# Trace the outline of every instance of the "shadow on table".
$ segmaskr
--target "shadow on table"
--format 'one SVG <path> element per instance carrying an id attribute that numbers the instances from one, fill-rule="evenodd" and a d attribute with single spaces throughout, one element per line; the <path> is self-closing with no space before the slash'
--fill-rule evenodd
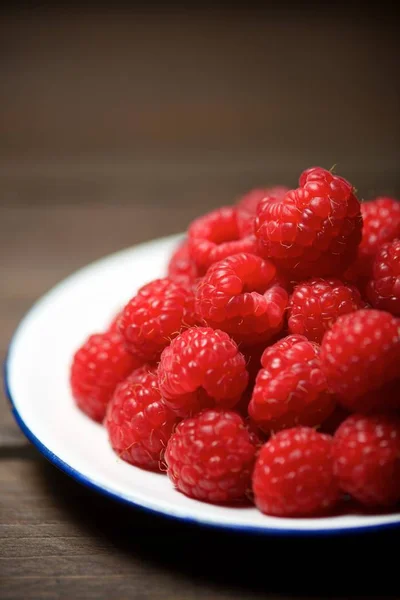
<path id="1" fill-rule="evenodd" d="M 233 533 L 187 525 L 120 504 L 87 489 L 69 478 L 43 459 L 35 463 L 46 492 L 54 495 L 69 519 L 73 520 L 90 535 L 103 539 L 125 556 L 134 556 L 165 569 L 176 570 L 177 575 L 195 580 L 198 587 L 202 581 L 217 588 L 231 590 L 246 598 L 268 593 L 326 597 L 391 597 L 400 589 L 397 562 L 397 545 L 400 536 L 397 530 L 326 538 L 256 536 L 242 533 Z"/>

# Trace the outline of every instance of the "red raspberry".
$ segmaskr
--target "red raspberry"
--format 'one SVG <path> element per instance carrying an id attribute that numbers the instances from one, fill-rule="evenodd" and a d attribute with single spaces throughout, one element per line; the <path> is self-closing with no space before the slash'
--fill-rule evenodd
<path id="1" fill-rule="evenodd" d="M 142 362 L 127 351 L 122 337 L 118 332 L 109 331 L 104 333 L 91 335 L 74 355 L 70 373 L 70 382 L 73 396 L 79 408 L 95 421 L 101 422 L 105 415 L 107 405 L 117 385 L 130 374 L 132 370 L 141 366 Z"/>
<path id="2" fill-rule="evenodd" d="M 327 390 L 326 378 L 321 369 L 318 345 L 307 340 L 303 335 L 288 336 L 266 349 L 263 354 L 261 360 L 263 368 L 259 371 L 249 406 L 249 415 L 254 420 L 258 427 L 267 433 L 299 425 L 315 426 L 323 422 L 333 411 L 335 404 L 334 398 Z"/>
<path id="3" fill-rule="evenodd" d="M 158 387 L 156 369 L 146 365 L 132 373 L 129 377 L 117 386 L 112 399 L 108 406 L 105 424 L 107 428 L 111 445 L 120 458 L 132 464 L 149 469 L 159 469 L 167 443 L 177 422 L 177 417 L 163 402 Z"/>
<path id="4" fill-rule="evenodd" d="M 311 341 L 321 343 L 324 334 L 333 324 L 339 316 L 366 307 L 366 303 L 362 299 L 357 288 L 336 279 L 324 279 L 316 278 L 296 285 L 290 299 L 289 308 L 288 328 L 290 333 L 304 335 Z"/>
<path id="5" fill-rule="evenodd" d="M 367 292 L 368 297 L 371 303 L 374 308 L 384 310 L 389 312 L 396 316 L 400 316 L 400 238 L 383 245 L 376 256 L 373 267 L 373 275 L 371 280 L 368 285 Z"/>
<path id="6" fill-rule="evenodd" d="M 190 257 L 188 240 L 186 238 L 176 249 L 172 255 L 168 265 L 168 276 L 170 280 L 186 283 L 194 283 L 199 276 L 199 273 L 196 265 Z"/>
<path id="7" fill-rule="evenodd" d="M 186 330 L 176 338 L 172 342 L 162 353 L 158 372 L 160 390 L 166 404 L 181 416 L 187 416 L 205 408 L 211 407 L 216 405 L 225 408 L 231 408 L 238 402 L 248 383 L 248 375 L 246 368 L 244 356 L 240 353 L 236 344 L 225 332 L 203 327 L 199 327 Z"/>
<path id="8" fill-rule="evenodd" d="M 188 418 L 178 424 L 175 432 L 169 440 L 165 456 L 170 479 L 180 491 L 192 498 L 213 503 L 223 503 L 244 500 L 251 488 L 251 476 L 255 458 L 256 446 L 241 416 L 231 410 L 204 410 L 193 418 Z"/>
<path id="9" fill-rule="evenodd" d="M 239 230 L 238 219 L 238 210 L 234 207 L 223 207 L 205 215 L 195 220 L 190 226 L 188 230 L 190 254 L 202 275 L 214 263 L 228 256 L 242 252 L 254 252 L 256 248 L 256 243 L 253 235 L 242 238 Z"/>
<path id="10" fill-rule="evenodd" d="M 271 259 L 281 268 L 289 273 L 296 280 L 308 277 L 340 274 L 354 260 L 361 237 L 362 220 L 360 212 L 360 205 L 350 184 L 345 180 L 321 168 L 313 168 L 304 172 L 300 178 L 300 187 L 287 193 L 283 200 L 271 197 L 265 199 L 258 205 L 255 229 L 260 255 Z"/>
<path id="11" fill-rule="evenodd" d="M 242 237 L 254 234 L 254 223 L 258 205 L 265 197 L 272 196 L 281 200 L 289 192 L 289 188 L 282 186 L 275 186 L 275 187 L 260 189 L 254 189 L 250 191 L 240 199 L 236 204 L 238 210 L 239 224 L 239 229 Z"/>
<path id="12" fill-rule="evenodd" d="M 338 401 L 350 411 L 367 412 L 371 410 L 385 410 L 400 404 L 399 394 L 400 390 L 399 370 L 400 354 L 400 321 L 387 312 L 364 309 L 340 317 L 329 331 L 324 336 L 321 347 L 321 361 L 323 370 L 327 377 L 329 387 L 338 397 Z"/>
<path id="13" fill-rule="evenodd" d="M 253 476 L 253 490 L 257 507 L 266 514 L 283 517 L 289 517 L 315 515 L 322 513 L 334 506 L 339 497 L 338 485 L 333 471 L 332 438 L 307 427 L 299 427 L 279 432 L 273 436 L 262 448 L 257 459 Z"/>
<path id="14" fill-rule="evenodd" d="M 400 202 L 392 198 L 386 197 L 379 197 L 374 200 L 360 204 L 363 221 L 362 239 L 358 249 L 357 259 L 346 273 L 346 278 L 363 282 L 363 278 L 372 276 L 372 270 L 373 262 L 378 251 L 383 244 L 392 241 L 396 238 L 400 237 Z"/>
<path id="15" fill-rule="evenodd" d="M 267 196 L 272 196 L 278 198 L 283 198 L 290 189 L 285 186 L 275 186 L 267 188 L 257 188 L 253 189 L 248 192 L 237 201 L 236 205 L 239 210 L 248 213 L 252 214 L 255 216 L 257 209 L 258 204 Z"/>
<path id="16" fill-rule="evenodd" d="M 377 415 L 371 416 L 351 415 L 339 427 L 334 437 L 333 454 L 335 460 L 334 469 L 341 489 L 349 494 L 363 504 L 370 506 L 388 506 L 396 504 L 400 499 L 400 418 Z"/>
<path id="17" fill-rule="evenodd" d="M 165 347 L 169 344 L 171 339 L 177 336 L 182 329 L 194 325 L 197 321 L 194 311 L 194 296 L 192 291 L 182 283 L 174 282 L 167 278 L 154 280 L 141 288 L 125 307 L 119 322 L 120 331 L 124 337 L 127 347 L 131 352 L 147 361 L 156 361 Z"/>
<path id="18" fill-rule="evenodd" d="M 242 253 L 231 256 L 212 265 L 198 285 L 196 293 L 196 309 L 198 313 L 211 327 L 220 329 L 229 333 L 237 342 L 254 343 L 268 340 L 283 327 L 284 316 L 288 300 L 288 294 L 282 287 L 276 286 L 270 287 L 276 273 L 276 268 L 271 262 L 251 254 Z"/>

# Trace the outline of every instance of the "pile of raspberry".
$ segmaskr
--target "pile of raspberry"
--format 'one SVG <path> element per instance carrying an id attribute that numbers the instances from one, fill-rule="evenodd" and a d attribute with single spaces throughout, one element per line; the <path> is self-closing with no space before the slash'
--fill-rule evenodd
<path id="1" fill-rule="evenodd" d="M 400 503 L 400 202 L 384 196 L 361 204 L 348 180 L 317 166 L 301 173 L 297 189 L 279 187 L 254 189 L 232 204 L 203 215 L 190 224 L 185 238 L 170 258 L 166 276 L 143 285 L 110 324 L 108 330 L 91 335 L 73 356 L 70 375 L 72 394 L 80 410 L 106 427 L 111 447 L 121 459 L 140 468 L 165 472 L 178 491 L 201 502 L 254 505 L 263 513 L 278 517 L 316 516 L 363 508 L 386 509 Z"/>

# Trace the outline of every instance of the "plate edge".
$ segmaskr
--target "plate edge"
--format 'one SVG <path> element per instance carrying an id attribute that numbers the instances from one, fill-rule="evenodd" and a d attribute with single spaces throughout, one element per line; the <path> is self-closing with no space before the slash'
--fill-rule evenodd
<path id="1" fill-rule="evenodd" d="M 183 234 L 174 234 L 139 244 L 135 246 L 126 248 L 98 259 L 73 272 L 55 285 L 35 301 L 20 320 L 11 337 L 3 364 L 3 386 L 6 397 L 10 405 L 13 416 L 20 429 L 25 436 L 48 461 L 64 473 L 82 485 L 103 495 L 124 504 L 160 517 L 172 519 L 183 523 L 225 531 L 245 533 L 251 535 L 263 535 L 283 537 L 288 536 L 310 537 L 363 534 L 390 529 L 400 528 L 400 522 L 364 525 L 358 526 L 341 526 L 334 529 L 280 529 L 268 527 L 219 523 L 205 519 L 200 519 L 190 516 L 182 516 L 160 509 L 155 509 L 142 503 L 138 503 L 99 484 L 82 474 L 59 457 L 40 441 L 25 422 L 18 410 L 12 396 L 8 373 L 11 353 L 15 338 L 25 321 L 38 304 L 75 276 L 103 261 L 129 251 L 131 249 L 145 246 L 153 241 L 166 241 L 174 239 L 179 240 Z"/>

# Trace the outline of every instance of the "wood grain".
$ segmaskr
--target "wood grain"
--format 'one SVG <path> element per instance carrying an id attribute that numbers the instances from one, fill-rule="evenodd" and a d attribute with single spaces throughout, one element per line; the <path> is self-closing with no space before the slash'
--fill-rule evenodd
<path id="1" fill-rule="evenodd" d="M 397 76 L 397 32 L 383 13 L 378 21 L 338 11 L 327 20 L 323 12 L 301 11 L 187 13 L 183 11 L 76 12 L 10 10 L 0 22 L 2 104 L 0 114 L 0 359 L 4 360 L 12 332 L 31 304 L 60 280 L 91 261 L 142 241 L 182 231 L 197 214 L 230 202 L 251 187 L 279 183 L 295 184 L 299 171 L 316 162 L 328 167 L 339 161 L 340 171 L 354 182 L 364 199 L 380 193 L 400 194 L 399 161 L 399 80 Z M 388 544 L 398 539 L 391 533 L 343 540 L 253 538 L 183 525 L 119 505 L 84 488 L 48 464 L 18 430 L 3 392 L 0 399 L 0 600 L 78 599 L 223 600 L 234 598 L 350 597 L 376 593 L 379 598 L 396 593 L 394 554 L 387 553 Z M 363 572 L 354 570 L 354 556 L 361 557 Z"/>

